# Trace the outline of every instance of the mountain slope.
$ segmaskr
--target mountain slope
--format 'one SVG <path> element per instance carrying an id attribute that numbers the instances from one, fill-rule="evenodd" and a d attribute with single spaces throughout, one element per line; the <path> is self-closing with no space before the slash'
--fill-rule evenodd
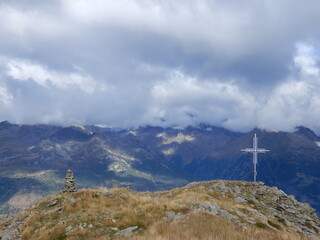
<path id="1" fill-rule="evenodd" d="M 259 146 L 269 149 L 270 152 L 263 154 L 259 154 L 258 171 L 258 180 L 262 181 L 271 186 L 276 186 L 295 196 L 301 201 L 308 202 L 320 211 L 320 143 L 319 139 L 311 130 L 301 127 L 297 128 L 296 132 L 290 133 L 284 132 L 264 131 L 256 129 L 248 133 L 237 133 L 219 128 L 205 126 L 201 128 L 171 129 L 167 129 L 155 128 L 151 129 L 145 128 L 140 129 L 136 134 L 139 139 L 147 144 L 151 144 L 153 148 L 158 149 L 166 159 L 177 166 L 181 169 L 193 175 L 197 180 L 224 179 L 242 180 L 251 181 L 253 168 L 252 161 L 252 154 L 247 154 L 240 151 L 242 149 L 248 147 L 252 147 L 252 136 L 257 133 L 259 140 Z"/>
<path id="2" fill-rule="evenodd" d="M 136 192 L 129 189 L 118 189 L 82 190 L 76 193 L 72 193 L 53 195 L 35 205 L 18 215 L 0 217 L 0 235 L 20 239 L 66 239 L 129 239 L 188 239 L 254 239 L 277 240 L 320 239 L 320 222 L 313 210 L 309 205 L 297 202 L 293 196 L 289 196 L 276 188 L 271 188 L 259 183 L 232 181 L 209 181 L 192 183 L 184 187 L 162 192 Z"/>
<path id="3" fill-rule="evenodd" d="M 216 127 L 204 125 L 182 129 L 154 127 L 143 127 L 133 130 L 118 130 L 93 126 L 76 126 L 64 127 L 45 125 L 19 125 L 2 122 L 0 126 L 0 203 L 2 212 L 12 211 L 16 207 L 9 204 L 10 199 L 32 193 L 37 194 L 37 198 L 60 190 L 66 169 L 73 169 L 78 188 L 104 186 L 110 187 L 117 186 L 129 187 L 136 190 L 163 190 L 184 185 L 188 182 L 196 180 L 226 179 L 252 181 L 252 155 L 241 152 L 242 148 L 251 147 L 253 134 L 258 133 L 259 146 L 272 150 L 265 154 L 259 154 L 258 173 L 258 180 L 265 182 L 268 186 L 276 186 L 297 197 L 299 201 L 308 202 L 320 212 L 320 139 L 309 129 L 300 126 L 294 133 L 270 131 L 264 131 L 256 129 L 248 133 L 239 133 Z"/>
<path id="4" fill-rule="evenodd" d="M 1 190 L 0 205 L 16 195 L 21 195 L 32 192 L 45 196 L 59 190 L 62 186 L 66 168 L 74 171 L 78 187 L 106 186 L 111 187 L 112 185 L 127 186 L 137 190 L 144 190 L 167 189 L 186 184 L 188 180 L 186 175 L 167 161 L 150 147 L 146 146 L 136 139 L 132 139 L 131 135 L 120 136 L 107 129 L 103 129 L 98 133 L 94 133 L 84 127 L 76 126 L 71 127 L 35 126 L 17 125 L 4 122 L 0 124 L 0 186 Z M 7 211 L 10 206 L 2 206 L 2 212 Z"/>

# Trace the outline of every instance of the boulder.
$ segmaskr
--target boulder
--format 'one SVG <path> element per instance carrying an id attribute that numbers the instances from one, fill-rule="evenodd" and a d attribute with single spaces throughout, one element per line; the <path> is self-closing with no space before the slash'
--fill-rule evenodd
<path id="1" fill-rule="evenodd" d="M 123 236 L 127 237 L 125 236 L 130 236 L 134 234 L 134 232 L 138 230 L 140 228 L 137 226 L 132 226 L 134 227 L 130 227 L 120 231 L 115 234 L 115 235 L 119 236 Z"/>

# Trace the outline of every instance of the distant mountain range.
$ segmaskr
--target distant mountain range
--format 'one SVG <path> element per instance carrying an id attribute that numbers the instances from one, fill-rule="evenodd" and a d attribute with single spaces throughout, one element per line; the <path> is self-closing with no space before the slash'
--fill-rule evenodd
<path id="1" fill-rule="evenodd" d="M 19 125 L 6 122 L 0 122 L 0 196 L 1 212 L 12 211 L 19 208 L 14 199 L 25 196 L 32 196 L 36 198 L 59 191 L 62 187 L 66 169 L 73 169 L 78 188 L 97 187 L 102 186 L 110 188 L 114 186 L 127 187 L 137 190 L 147 190 L 151 191 L 169 189 L 182 186 L 192 181 L 218 179 L 252 181 L 252 155 L 240 151 L 244 148 L 252 146 L 252 138 L 255 132 L 259 139 L 259 146 L 269 149 L 271 152 L 259 155 L 258 172 L 258 180 L 270 186 L 276 186 L 289 194 L 295 195 L 298 200 L 309 203 L 320 212 L 320 138 L 308 128 L 298 127 L 294 133 L 261 130 L 255 129 L 248 133 L 233 132 L 226 129 L 205 125 L 183 129 L 152 127 L 143 127 L 133 130 L 118 130 L 93 126 L 74 126 L 66 127 L 47 125 Z"/>

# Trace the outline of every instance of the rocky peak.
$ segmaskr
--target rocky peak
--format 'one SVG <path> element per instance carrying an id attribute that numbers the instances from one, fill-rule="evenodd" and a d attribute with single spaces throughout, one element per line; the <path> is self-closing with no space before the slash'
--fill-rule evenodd
<path id="1" fill-rule="evenodd" d="M 19 217 L 0 216 L 0 236 L 15 236 L 10 239 L 39 239 L 49 233 L 56 238 L 71 239 L 76 236 L 80 239 L 87 239 L 92 236 L 99 237 L 106 236 L 111 239 L 136 235 L 136 239 L 171 239 L 186 239 L 185 235 L 191 239 L 208 239 L 214 237 L 218 239 L 235 239 L 237 234 L 237 239 L 271 239 L 275 240 L 290 239 L 300 239 L 319 240 L 320 222 L 314 210 L 308 204 L 300 203 L 293 197 L 274 187 L 265 186 L 262 182 L 255 183 L 249 182 L 215 180 L 213 181 L 191 183 L 184 187 L 162 192 L 136 192 L 129 189 L 117 189 L 81 190 L 71 195 L 65 194 L 51 196 L 21 213 Z M 224 231 L 227 237 L 219 235 L 219 231 Z M 68 179 L 72 178 L 72 172 L 67 172 Z M 198 228 L 202 228 L 201 233 L 195 232 Z M 214 230 L 215 226 L 220 226 L 220 230 Z"/>
<path id="2" fill-rule="evenodd" d="M 251 182 L 217 181 L 210 182 L 191 183 L 186 186 L 187 189 L 193 190 L 206 189 L 213 192 L 218 192 L 223 197 L 238 203 L 250 205 L 246 209 L 245 213 L 240 209 L 233 208 L 236 217 L 244 217 L 245 222 L 254 224 L 260 226 L 266 226 L 278 229 L 288 227 L 305 236 L 308 236 L 312 238 L 320 235 L 320 222 L 314 208 L 311 208 L 309 204 L 298 202 L 293 195 L 289 195 L 275 187 L 269 187 L 260 182 L 255 183 Z M 235 222 L 239 222 L 241 226 L 246 223 L 240 222 L 236 218 Z"/>
<path id="3" fill-rule="evenodd" d="M 8 127 L 10 127 L 12 124 L 7 121 L 3 121 L 1 122 L 0 123 L 0 129 Z"/>
<path id="4" fill-rule="evenodd" d="M 310 129 L 302 126 L 298 126 L 300 127 L 296 127 L 296 129 L 295 133 L 300 134 L 298 135 L 302 135 L 313 141 L 317 141 L 318 139 L 317 135 Z"/>

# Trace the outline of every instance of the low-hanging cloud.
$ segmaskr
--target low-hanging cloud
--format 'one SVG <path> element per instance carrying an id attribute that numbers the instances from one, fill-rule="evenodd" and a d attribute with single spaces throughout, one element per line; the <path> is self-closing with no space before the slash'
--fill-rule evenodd
<path id="1" fill-rule="evenodd" d="M 2 120 L 21 123 L 88 124 L 100 124 L 119 127 L 135 127 L 147 124 L 167 126 L 185 126 L 206 123 L 246 132 L 254 127 L 269 128 L 291 131 L 298 125 L 305 125 L 320 133 L 320 124 L 317 117 L 320 107 L 319 94 L 320 90 L 319 47 L 320 31 L 318 27 L 320 2 L 316 0 L 311 0 L 307 3 L 270 0 L 260 1 L 248 0 L 240 2 L 215 0 L 177 1 L 130 1 L 92 0 L 30 1 L 15 0 L 10 2 L 0 1 L 0 54 L 0 112 Z"/>

